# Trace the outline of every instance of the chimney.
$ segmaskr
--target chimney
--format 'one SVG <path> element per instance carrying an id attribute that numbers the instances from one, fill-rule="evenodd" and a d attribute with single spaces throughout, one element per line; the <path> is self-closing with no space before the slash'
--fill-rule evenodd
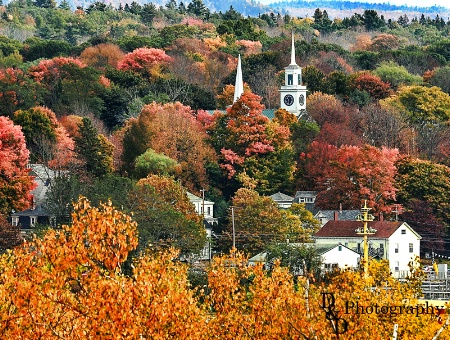
<path id="1" fill-rule="evenodd" d="M 342 203 L 340 203 L 339 206 L 339 212 L 342 213 Z"/>
<path id="2" fill-rule="evenodd" d="M 379 221 L 384 221 L 384 217 L 382 212 L 380 212 L 379 215 Z"/>
<path id="3" fill-rule="evenodd" d="M 338 211 L 334 211 L 334 219 L 335 221 L 339 220 L 339 212 Z"/>

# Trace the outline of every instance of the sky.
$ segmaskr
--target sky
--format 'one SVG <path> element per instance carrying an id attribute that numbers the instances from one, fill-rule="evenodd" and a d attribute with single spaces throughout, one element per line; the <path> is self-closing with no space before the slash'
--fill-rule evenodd
<path id="1" fill-rule="evenodd" d="M 365 0 L 367 1 L 362 0 L 358 0 L 358 1 L 370 3 L 386 3 L 394 5 L 406 5 L 410 6 L 429 7 L 436 5 L 448 8 L 450 8 L 450 4 L 449 0 Z M 260 0 L 259 2 L 266 4 L 277 2 L 277 0 Z"/>

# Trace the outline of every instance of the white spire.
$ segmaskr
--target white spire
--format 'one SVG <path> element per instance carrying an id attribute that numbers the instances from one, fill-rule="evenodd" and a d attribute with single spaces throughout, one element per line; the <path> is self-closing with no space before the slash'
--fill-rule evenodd
<path id="1" fill-rule="evenodd" d="M 289 64 L 293 65 L 297 65 L 296 62 L 295 57 L 295 53 L 294 36 L 294 31 L 292 31 L 292 39 L 291 56 L 291 63 Z"/>
<path id="2" fill-rule="evenodd" d="M 239 54 L 238 61 L 235 86 L 234 98 L 233 103 L 237 101 L 240 97 L 244 91 L 243 80 L 242 76 L 241 59 Z"/>

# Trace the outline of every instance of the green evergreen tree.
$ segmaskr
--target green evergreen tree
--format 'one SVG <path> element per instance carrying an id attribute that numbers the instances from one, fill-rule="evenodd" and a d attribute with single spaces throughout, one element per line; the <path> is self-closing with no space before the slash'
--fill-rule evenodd
<path id="1" fill-rule="evenodd" d="M 188 4 L 187 9 L 187 13 L 195 15 L 199 17 L 204 17 L 207 11 L 205 6 L 202 0 L 193 0 Z"/>
<path id="2" fill-rule="evenodd" d="M 79 137 L 75 137 L 75 150 L 85 162 L 86 171 L 99 178 L 100 177 L 108 174 L 113 171 L 113 146 L 103 135 L 99 134 L 89 118 L 84 117 L 79 125 Z"/>

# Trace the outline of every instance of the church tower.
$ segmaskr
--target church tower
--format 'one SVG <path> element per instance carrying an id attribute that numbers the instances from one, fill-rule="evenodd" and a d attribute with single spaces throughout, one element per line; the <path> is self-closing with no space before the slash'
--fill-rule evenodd
<path id="1" fill-rule="evenodd" d="M 306 86 L 302 86 L 302 70 L 300 66 L 296 64 L 295 57 L 294 34 L 292 31 L 292 33 L 291 63 L 285 69 L 285 85 L 280 87 L 280 98 L 281 108 L 282 108 L 297 116 L 297 117 L 301 116 L 306 108 L 306 95 L 307 91 Z"/>
<path id="2" fill-rule="evenodd" d="M 239 53 L 238 60 L 237 71 L 236 75 L 235 88 L 233 103 L 235 103 L 238 99 L 239 101 L 240 96 L 243 94 L 244 90 L 243 80 L 242 73 L 241 58 Z"/>

